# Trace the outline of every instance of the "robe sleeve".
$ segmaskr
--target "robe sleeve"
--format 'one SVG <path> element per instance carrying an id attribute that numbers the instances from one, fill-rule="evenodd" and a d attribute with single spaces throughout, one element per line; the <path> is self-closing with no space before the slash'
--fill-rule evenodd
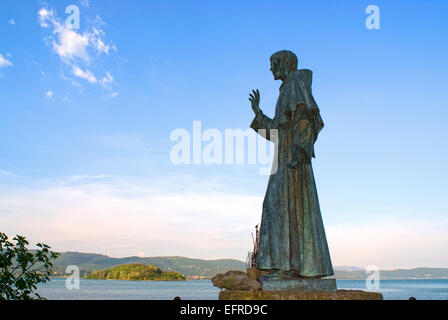
<path id="1" fill-rule="evenodd" d="M 260 110 L 256 115 L 251 124 L 250 127 L 267 140 L 272 141 L 270 131 L 272 129 L 277 129 L 275 128 L 274 128 L 274 124 L 272 119 L 263 114 L 264 113 Z"/>
<path id="2" fill-rule="evenodd" d="M 294 127 L 295 133 L 294 144 L 298 145 L 306 154 L 306 156 L 310 158 L 315 157 L 314 150 L 314 144 L 320 131 L 323 129 L 324 124 L 320 115 L 319 109 L 311 93 L 311 90 L 302 79 L 292 82 L 290 89 L 289 109 L 294 110 L 297 116 L 294 122 Z M 307 110 L 302 112 L 298 109 Z"/>
<path id="3" fill-rule="evenodd" d="M 312 158 L 314 154 L 314 139 L 313 130 L 311 122 L 309 118 L 300 118 L 294 122 L 294 145 L 298 147 L 299 151 L 302 154 L 298 155 L 301 161 L 305 161 L 307 162 Z M 304 159 L 302 153 L 304 153 L 305 157 Z"/>

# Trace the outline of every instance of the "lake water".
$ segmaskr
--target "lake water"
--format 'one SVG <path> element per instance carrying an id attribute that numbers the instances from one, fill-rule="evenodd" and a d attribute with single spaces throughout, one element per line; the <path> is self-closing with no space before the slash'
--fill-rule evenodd
<path id="1" fill-rule="evenodd" d="M 38 291 L 41 296 L 51 300 L 104 300 L 108 299 L 113 300 L 117 299 L 134 300 L 172 300 L 175 296 L 179 296 L 185 300 L 214 300 L 218 299 L 219 289 L 213 286 L 211 280 L 169 281 L 136 281 L 114 280 L 100 280 L 80 279 L 80 288 L 70 290 L 65 287 L 66 279 L 54 278 L 48 283 L 40 285 Z M 435 279 L 423 280 L 382 280 L 378 291 L 381 292 L 386 300 L 407 300 L 411 295 L 419 300 L 448 300 L 448 279 L 435 280 Z M 337 280 L 338 289 L 351 289 L 366 290 L 365 281 L 361 280 Z"/>

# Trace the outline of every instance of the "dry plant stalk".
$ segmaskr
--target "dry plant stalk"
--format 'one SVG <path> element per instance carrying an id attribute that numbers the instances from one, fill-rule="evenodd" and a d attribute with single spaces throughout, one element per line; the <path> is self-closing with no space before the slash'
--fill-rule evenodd
<path id="1" fill-rule="evenodd" d="M 259 226 L 258 223 L 255 227 L 255 240 L 253 233 L 251 233 L 253 242 L 253 251 L 251 257 L 251 267 L 257 267 L 257 258 L 259 246 Z"/>

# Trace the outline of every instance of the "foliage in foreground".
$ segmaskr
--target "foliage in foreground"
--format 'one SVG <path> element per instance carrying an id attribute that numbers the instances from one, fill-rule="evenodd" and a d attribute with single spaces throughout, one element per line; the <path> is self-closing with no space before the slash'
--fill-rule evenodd
<path id="1" fill-rule="evenodd" d="M 38 283 L 44 283 L 50 280 L 51 270 L 53 264 L 52 260 L 57 258 L 59 254 L 51 251 L 48 245 L 40 243 L 37 244 L 38 250 L 32 250 L 28 249 L 29 243 L 24 236 L 17 235 L 12 239 L 15 243 L 8 241 L 8 236 L 4 233 L 0 232 L 0 300 L 23 300 L 44 299 L 36 292 Z"/>
<path id="2" fill-rule="evenodd" d="M 97 271 L 92 272 L 87 278 L 90 279 L 133 280 L 156 280 L 160 281 L 181 280 L 185 280 L 185 276 L 179 273 L 174 271 L 164 272 L 160 269 L 154 265 L 134 264 L 126 264 L 113 267 L 105 270 Z"/>

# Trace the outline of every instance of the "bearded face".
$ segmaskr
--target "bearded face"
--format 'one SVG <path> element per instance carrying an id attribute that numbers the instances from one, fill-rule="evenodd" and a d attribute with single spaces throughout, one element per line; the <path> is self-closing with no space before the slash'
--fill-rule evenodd
<path id="1" fill-rule="evenodd" d="M 284 74 L 282 73 L 284 73 L 281 67 L 281 63 L 280 59 L 276 58 L 272 58 L 274 59 L 271 59 L 271 69 L 270 69 L 275 80 L 280 80 Z"/>
<path id="2" fill-rule="evenodd" d="M 271 63 L 271 67 L 270 69 L 273 74 L 275 80 L 280 80 L 284 81 L 288 76 L 292 72 L 296 71 L 298 62 L 297 57 L 293 52 L 285 50 L 276 52 L 272 55 L 270 59 Z"/>
<path id="3" fill-rule="evenodd" d="M 285 71 L 286 69 L 283 62 L 278 58 L 275 58 L 271 59 L 271 66 L 270 71 L 271 71 L 273 75 L 275 80 L 282 80 L 286 79 L 286 75 Z"/>

